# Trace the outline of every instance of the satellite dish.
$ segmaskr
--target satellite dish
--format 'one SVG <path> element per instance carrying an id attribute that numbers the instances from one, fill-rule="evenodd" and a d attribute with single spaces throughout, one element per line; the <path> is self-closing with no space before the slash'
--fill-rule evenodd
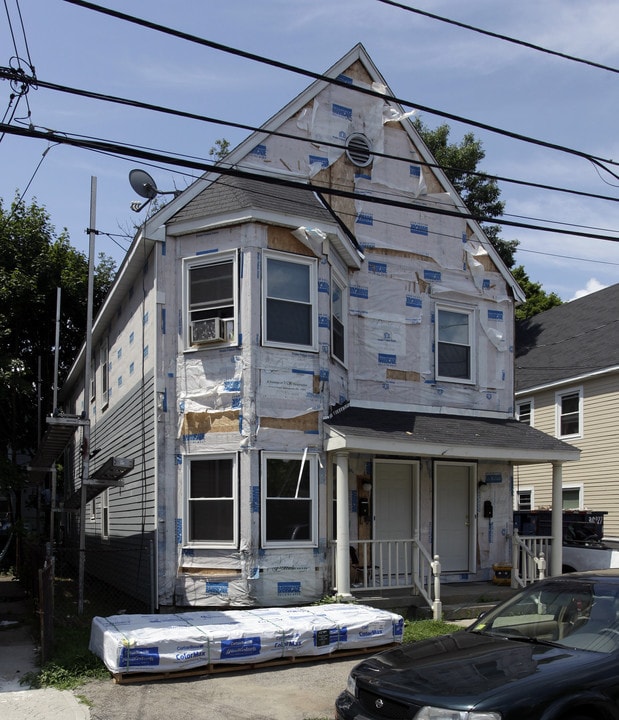
<path id="1" fill-rule="evenodd" d="M 134 191 L 140 196 L 149 200 L 154 199 L 158 193 L 156 184 L 153 178 L 146 172 L 140 169 L 132 169 L 129 174 L 129 181 Z"/>

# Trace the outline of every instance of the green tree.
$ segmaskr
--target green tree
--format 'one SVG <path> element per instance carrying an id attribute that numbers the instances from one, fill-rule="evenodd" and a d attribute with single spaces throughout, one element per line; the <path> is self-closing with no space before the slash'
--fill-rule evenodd
<path id="1" fill-rule="evenodd" d="M 436 160 L 459 193 L 470 212 L 477 217 L 501 218 L 504 211 L 504 202 L 500 200 L 501 191 L 496 180 L 480 172 L 479 165 L 486 155 L 481 142 L 471 133 L 466 133 L 460 143 L 449 142 L 450 127 L 445 123 L 432 130 L 418 117 L 414 119 L 415 126 Z M 523 266 L 515 267 L 515 254 L 519 244 L 519 240 L 506 240 L 500 237 L 500 225 L 481 222 L 483 230 L 507 267 L 521 286 L 527 297 L 527 302 L 517 309 L 515 316 L 519 319 L 533 315 L 561 303 L 561 299 L 554 293 L 547 294 L 539 284 L 530 280 Z"/>
<path id="2" fill-rule="evenodd" d="M 88 258 L 70 245 L 66 230 L 57 235 L 44 208 L 34 202 L 28 206 L 16 198 L 7 210 L 0 199 L 0 399 L 4 411 L 0 416 L 0 487 L 17 483 L 19 476 L 18 466 L 37 448 L 39 431 L 44 429 L 43 416 L 52 412 L 56 323 L 57 288 L 61 288 L 61 308 L 59 354 L 59 386 L 67 373 L 83 342 L 85 333 L 88 277 Z M 115 271 L 114 261 L 101 255 L 94 279 L 94 306 L 99 307 L 111 284 Z"/>
<path id="3" fill-rule="evenodd" d="M 527 299 L 525 303 L 516 309 L 515 315 L 517 320 L 523 320 L 558 305 L 562 304 L 562 300 L 556 293 L 552 292 L 548 294 L 542 288 L 541 284 L 531 281 L 522 265 L 519 265 L 511 271 L 513 275 L 525 293 Z"/>

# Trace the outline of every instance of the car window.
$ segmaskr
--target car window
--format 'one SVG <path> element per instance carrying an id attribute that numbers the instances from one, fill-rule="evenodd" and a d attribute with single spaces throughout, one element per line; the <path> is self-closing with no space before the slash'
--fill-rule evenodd
<path id="1" fill-rule="evenodd" d="M 598 583 L 586 581 L 575 581 L 562 579 L 537 583 L 525 589 L 511 600 L 485 615 L 470 628 L 470 632 L 481 632 L 506 638 L 553 643 L 567 647 L 600 652 L 619 652 L 619 586 L 611 583 Z"/>

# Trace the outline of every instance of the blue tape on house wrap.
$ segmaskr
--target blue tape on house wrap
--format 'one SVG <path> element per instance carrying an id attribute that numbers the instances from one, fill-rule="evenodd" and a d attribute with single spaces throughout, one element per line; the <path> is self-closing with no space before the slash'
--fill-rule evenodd
<path id="1" fill-rule="evenodd" d="M 367 287 L 351 286 L 350 289 L 350 296 L 355 298 L 368 299 L 369 297 L 369 292 Z"/>
<path id="2" fill-rule="evenodd" d="M 497 310 L 488 310 L 488 319 L 490 320 L 503 321 L 504 317 L 503 311 Z"/>
<path id="3" fill-rule="evenodd" d="M 409 307 L 414 307 L 421 308 L 422 306 L 422 299 L 419 297 L 412 296 L 407 294 L 406 299 L 406 306 Z"/>
<path id="4" fill-rule="evenodd" d="M 424 272 L 424 280 L 439 282 L 441 281 L 441 272 L 439 271 L 427 270 L 427 268 Z"/>
<path id="5" fill-rule="evenodd" d="M 313 155 L 309 155 L 309 165 L 315 164 L 319 164 L 325 168 L 329 166 L 329 161 L 327 157 Z"/>
<path id="6" fill-rule="evenodd" d="M 410 232 L 413 234 L 428 236 L 429 232 L 428 224 L 410 223 Z"/>
<path id="7" fill-rule="evenodd" d="M 373 215 L 370 213 L 365 213 L 361 212 L 357 214 L 356 219 L 356 224 L 360 224 L 368 226 L 373 226 Z"/>
<path id="8" fill-rule="evenodd" d="M 333 115 L 347 119 L 352 121 L 352 108 L 348 107 L 334 103 L 332 105 L 332 111 Z"/>

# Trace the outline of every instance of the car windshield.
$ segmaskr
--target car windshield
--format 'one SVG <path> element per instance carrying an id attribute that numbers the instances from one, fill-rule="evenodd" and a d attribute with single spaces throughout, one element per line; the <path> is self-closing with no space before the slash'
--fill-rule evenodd
<path id="1" fill-rule="evenodd" d="M 596 652 L 609 653 L 619 650 L 619 585 L 607 581 L 563 579 L 547 580 L 530 586 L 509 601 L 486 614 L 470 627 L 468 631 L 517 640 L 539 642 Z"/>

